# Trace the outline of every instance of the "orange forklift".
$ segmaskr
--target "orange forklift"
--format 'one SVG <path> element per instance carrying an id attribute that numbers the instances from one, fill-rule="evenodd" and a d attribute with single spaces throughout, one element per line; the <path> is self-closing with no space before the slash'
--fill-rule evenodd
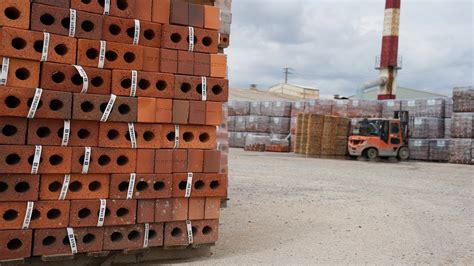
<path id="1" fill-rule="evenodd" d="M 384 158 L 395 157 L 401 160 L 407 160 L 411 154 L 408 146 L 409 124 L 409 115 L 407 111 L 396 111 L 395 114 L 394 119 L 365 119 L 357 123 L 352 131 L 352 135 L 349 137 L 348 148 L 350 156 L 355 157 L 360 157 L 362 156 L 369 160 L 375 160 L 379 158 Z"/>

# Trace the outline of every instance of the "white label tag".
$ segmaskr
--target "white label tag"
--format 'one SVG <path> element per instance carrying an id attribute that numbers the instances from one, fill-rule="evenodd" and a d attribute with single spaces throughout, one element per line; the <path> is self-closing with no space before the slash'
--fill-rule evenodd
<path id="1" fill-rule="evenodd" d="M 71 251 L 72 254 L 76 254 L 78 253 L 76 240 L 75 237 L 73 228 L 67 227 L 67 232 L 70 245 Z"/>
<path id="2" fill-rule="evenodd" d="M 193 27 L 189 27 L 189 46 L 188 51 L 190 51 L 190 52 L 194 51 L 194 39 L 195 41 L 194 29 Z"/>
<path id="3" fill-rule="evenodd" d="M 412 100 L 408 101 L 407 105 L 410 107 L 414 107 L 416 104 L 416 102 Z"/>
<path id="4" fill-rule="evenodd" d="M 387 104 L 388 107 L 394 107 L 395 103 L 394 101 L 388 101 Z"/>
<path id="5" fill-rule="evenodd" d="M 65 200 L 67 194 L 70 181 L 70 177 L 72 177 L 68 174 L 65 174 L 61 190 L 58 200 Z"/>
<path id="6" fill-rule="evenodd" d="M 249 122 L 253 123 L 255 120 L 255 118 L 253 117 L 249 117 Z"/>
<path id="7" fill-rule="evenodd" d="M 237 133 L 237 138 L 242 138 L 242 133 Z"/>
<path id="8" fill-rule="evenodd" d="M 188 239 L 188 244 L 193 244 L 193 239 L 192 224 L 190 220 L 187 220 L 186 223 Z"/>
<path id="9" fill-rule="evenodd" d="M 110 12 L 110 1 L 112 0 L 105 0 L 104 3 L 104 10 L 103 15 L 108 16 L 109 16 Z"/>
<path id="10" fill-rule="evenodd" d="M 256 102 L 252 102 L 252 107 L 258 107 L 258 103 Z"/>
<path id="11" fill-rule="evenodd" d="M 84 159 L 82 171 L 82 174 L 87 174 L 89 170 L 91 155 L 91 147 L 85 147 Z"/>
<path id="12" fill-rule="evenodd" d="M 132 70 L 131 73 L 131 86 L 130 97 L 136 97 L 137 88 L 138 80 L 138 72 L 136 70 Z"/>
<path id="13" fill-rule="evenodd" d="M 46 32 L 44 32 L 44 36 L 43 45 L 42 53 L 40 61 L 43 62 L 47 61 L 48 57 L 49 47 L 50 38 L 50 34 Z"/>
<path id="14" fill-rule="evenodd" d="M 280 123 L 280 118 L 274 118 L 274 123 L 276 124 Z"/>
<path id="15" fill-rule="evenodd" d="M 99 215 L 97 225 L 97 227 L 102 227 L 104 224 L 106 210 L 106 206 L 107 202 L 106 199 L 100 199 L 100 204 Z"/>
<path id="16" fill-rule="evenodd" d="M 414 145 L 417 147 L 421 147 L 422 146 L 422 142 L 420 141 L 415 141 Z"/>
<path id="17" fill-rule="evenodd" d="M 143 248 L 147 248 L 149 244 L 149 232 L 150 228 L 149 223 L 145 223 L 144 239 Z"/>
<path id="18" fill-rule="evenodd" d="M 140 21 L 137 19 L 135 19 L 134 22 L 134 36 L 133 43 L 134 45 L 138 45 L 139 44 L 140 34 Z"/>
<path id="19" fill-rule="evenodd" d="M 415 118 L 414 124 L 417 126 L 424 124 L 423 123 L 423 119 L 421 118 Z"/>
<path id="20" fill-rule="evenodd" d="M 442 140 L 438 140 L 440 141 L 437 141 L 437 146 L 440 147 L 445 147 L 446 145 L 446 141 Z"/>
<path id="21" fill-rule="evenodd" d="M 137 143 L 136 136 L 135 132 L 134 123 L 128 123 L 128 127 L 130 138 L 132 149 L 136 149 L 137 147 Z"/>
<path id="22" fill-rule="evenodd" d="M 434 106 L 436 104 L 436 100 L 428 100 L 427 103 L 428 106 Z"/>
<path id="23" fill-rule="evenodd" d="M 202 101 L 207 101 L 207 78 L 203 76 L 202 78 L 201 76 L 202 92 Z"/>
<path id="24" fill-rule="evenodd" d="M 282 106 L 282 102 L 278 101 L 277 103 L 276 101 L 276 107 L 281 107 Z"/>
<path id="25" fill-rule="evenodd" d="M 296 102 L 295 106 L 297 107 L 295 108 L 301 108 L 302 106 L 301 102 Z"/>
<path id="26" fill-rule="evenodd" d="M 82 93 L 87 93 L 89 85 L 88 80 L 88 76 L 86 72 L 83 68 L 83 67 L 78 65 L 74 65 L 74 66 L 83 80 L 83 86 L 81 92 Z"/>
<path id="27" fill-rule="evenodd" d="M 191 195 L 192 186 L 193 178 L 193 173 L 188 173 L 187 178 L 186 189 L 185 194 L 185 198 L 189 198 Z"/>
<path id="28" fill-rule="evenodd" d="M 39 169 L 41 158 L 42 151 L 42 147 L 41 145 L 37 145 L 36 144 L 35 149 L 34 157 L 31 170 L 31 174 L 37 174 Z"/>
<path id="29" fill-rule="evenodd" d="M 127 200 L 131 200 L 133 197 L 134 189 L 135 185 L 136 175 L 135 173 L 131 173 L 130 176 L 128 189 L 127 194 Z"/>
<path id="30" fill-rule="evenodd" d="M 77 11 L 74 9 L 70 9 L 70 16 L 69 33 L 69 37 L 70 37 L 74 38 L 76 33 L 76 27 L 77 15 Z"/>
<path id="31" fill-rule="evenodd" d="M 107 122 L 107 121 L 109 117 L 115 102 L 117 96 L 113 94 L 111 94 L 111 96 L 106 108 L 100 120 L 102 122 Z"/>
<path id="32" fill-rule="evenodd" d="M 64 120 L 64 124 L 63 135 L 61 146 L 65 147 L 66 145 L 67 147 L 70 137 L 70 120 Z"/>
<path id="33" fill-rule="evenodd" d="M 238 122 L 243 122 L 244 121 L 243 117 L 239 117 L 238 120 Z"/>
<path id="34" fill-rule="evenodd" d="M 357 119 L 353 119 L 352 118 L 351 123 L 353 126 L 357 125 L 358 121 Z"/>
<path id="35" fill-rule="evenodd" d="M 28 203 L 27 201 L 27 206 L 25 215 L 24 220 L 22 225 L 22 229 L 24 230 L 28 229 L 31 221 L 31 218 L 34 207 L 34 202 L 30 201 Z"/>
<path id="36" fill-rule="evenodd" d="M 312 107 L 316 106 L 316 102 L 315 101 L 311 101 L 310 103 L 309 101 L 309 105 Z"/>
<path id="37" fill-rule="evenodd" d="M 352 106 L 354 107 L 358 107 L 359 105 L 359 101 L 358 100 L 354 100 L 353 102 L 352 100 Z"/>
<path id="38" fill-rule="evenodd" d="M 103 68 L 104 68 L 105 61 L 105 57 L 107 45 L 106 41 L 101 40 L 100 43 L 100 48 L 99 57 L 98 68 L 102 69 Z"/>
<path id="39" fill-rule="evenodd" d="M 180 129 L 179 125 L 175 125 L 175 140 L 174 149 L 178 149 L 179 148 L 179 144 L 180 138 L 179 140 L 180 134 Z"/>
<path id="40" fill-rule="evenodd" d="M 264 102 L 264 107 L 266 108 L 270 107 L 270 102 Z"/>
<path id="41" fill-rule="evenodd" d="M 28 113 L 27 117 L 28 119 L 32 119 L 34 118 L 41 99 L 42 94 L 43 90 L 41 88 L 37 88 Z"/>
<path id="42" fill-rule="evenodd" d="M 9 68 L 10 59 L 7 57 L 3 57 L 2 67 L 1 71 L 2 71 L 0 75 L 0 86 L 4 86 L 7 84 Z"/>

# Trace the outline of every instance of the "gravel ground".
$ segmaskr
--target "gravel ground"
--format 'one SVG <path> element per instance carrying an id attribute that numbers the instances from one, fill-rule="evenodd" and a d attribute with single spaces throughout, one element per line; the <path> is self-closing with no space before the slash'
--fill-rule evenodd
<path id="1" fill-rule="evenodd" d="M 233 149 L 230 153 L 230 200 L 227 207 L 222 213 L 220 239 L 213 251 L 213 257 L 193 261 L 208 264 L 311 264 L 363 264 L 367 263 L 388 264 L 428 263 L 433 264 L 474 264 L 474 207 L 473 192 L 474 166 L 414 162 L 396 163 L 378 163 L 337 160 L 311 159 L 282 154 L 254 153 Z"/>

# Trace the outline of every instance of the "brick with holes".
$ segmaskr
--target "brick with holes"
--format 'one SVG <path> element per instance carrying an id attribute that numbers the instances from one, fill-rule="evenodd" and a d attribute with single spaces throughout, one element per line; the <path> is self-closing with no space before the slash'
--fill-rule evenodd
<path id="1" fill-rule="evenodd" d="M 72 253 L 68 236 L 67 229 L 65 228 L 58 229 L 37 229 L 34 233 L 33 256 L 50 255 L 66 255 Z M 103 236 L 104 228 L 92 228 L 73 228 L 78 253 L 93 252 L 102 251 L 103 241 Z"/>
<path id="2" fill-rule="evenodd" d="M 104 17 L 103 32 L 103 39 L 107 41 L 129 44 L 133 44 L 135 35 L 135 20 L 109 16 Z M 140 21 L 140 30 L 138 38 L 139 42 L 137 43 L 142 46 L 153 47 L 160 48 L 161 24 L 144 21 Z"/>
<path id="3" fill-rule="evenodd" d="M 199 76 L 206 76 L 206 77 L 210 75 L 210 55 L 205 53 L 199 53 L 195 52 L 194 55 L 194 74 L 192 75 Z"/>
<path id="4" fill-rule="evenodd" d="M 143 48 L 139 46 L 112 42 L 106 42 L 104 65 L 104 69 L 118 69 L 141 70 L 143 66 Z M 82 66 L 97 67 L 99 66 L 100 49 L 101 46 L 99 41 L 79 39 L 78 44 L 77 59 L 77 63 Z"/>
<path id="5" fill-rule="evenodd" d="M 14 27 L 16 28 L 27 29 L 29 28 L 30 14 L 30 0 L 4 0 L 0 2 L 0 26 Z"/>
<path id="6" fill-rule="evenodd" d="M 227 34 L 220 33 L 219 36 L 219 48 L 220 48 L 224 49 L 229 47 L 230 45 L 230 36 L 231 35 Z"/>
<path id="7" fill-rule="evenodd" d="M 74 107 L 72 116 L 74 120 L 85 120 L 100 121 L 107 106 L 111 98 L 111 95 L 99 95 L 81 94 L 77 93 L 73 95 L 74 103 Z M 137 118 L 137 99 L 135 98 L 117 96 L 107 121 L 112 122 L 136 122 Z"/>
<path id="8" fill-rule="evenodd" d="M 9 64 L 9 68 L 7 78 L 7 86 L 15 87 L 28 88 L 37 88 L 39 84 L 40 74 L 40 63 L 38 62 L 27 60 L 11 58 Z M 0 57 L 0 62 L 3 62 L 3 57 Z"/>
<path id="9" fill-rule="evenodd" d="M 142 20 L 151 21 L 152 5 L 152 1 L 148 0 L 111 0 L 109 14 L 110 16 L 126 18 L 134 18 Z M 71 0 L 71 8 L 81 10 L 98 14 L 104 14 L 104 1 L 93 1 L 75 0 Z"/>
<path id="10" fill-rule="evenodd" d="M 208 30 L 196 28 L 194 29 L 195 33 L 195 37 L 196 43 L 194 49 L 194 51 L 199 52 L 213 54 L 217 54 L 218 52 L 218 48 L 219 38 L 218 31 L 214 30 Z"/>
<path id="11" fill-rule="evenodd" d="M 62 144 L 64 133 L 65 120 L 35 119 L 28 122 L 28 132 L 27 143 L 31 145 L 50 145 L 61 146 Z M 69 140 L 67 146 L 87 146 L 96 147 L 98 144 L 99 123 L 94 121 L 84 121 L 74 120 L 70 122 L 70 129 Z"/>
<path id="12" fill-rule="evenodd" d="M 63 8 L 34 3 L 33 2 L 31 9 L 31 30 L 39 31 L 43 31 L 60 35 L 69 36 L 70 26 L 70 9 Z M 93 39 L 98 40 L 102 39 L 103 18 L 101 15 L 80 11 L 76 11 L 76 16 L 75 35 L 70 37 L 73 37 L 87 39 Z"/>
<path id="13" fill-rule="evenodd" d="M 145 72 L 139 71 L 137 77 L 137 87 L 136 96 L 141 97 L 166 98 L 172 99 L 174 95 L 173 84 L 174 86 L 174 76 L 170 74 L 159 73 L 149 72 Z M 112 93 L 117 95 L 124 96 L 130 96 L 131 91 L 132 77 L 132 72 L 128 70 L 112 70 Z"/>
<path id="14" fill-rule="evenodd" d="M 202 100 L 201 89 L 201 84 L 202 80 L 201 77 L 186 76 L 180 75 L 176 75 L 175 77 L 174 90 L 174 94 L 176 99 L 189 100 Z"/>
<path id="15" fill-rule="evenodd" d="M 34 118 L 65 119 L 70 119 L 71 117 L 72 95 L 69 93 L 43 90 Z M 5 87 L 0 90 L 0 101 L 6 104 L 0 106 L 0 116 L 27 117 L 35 94 L 36 89 L 24 89 L 18 90 L 18 88 Z"/>
<path id="16" fill-rule="evenodd" d="M 213 243 L 217 242 L 218 238 L 219 221 L 217 220 L 201 220 L 197 221 L 193 221 L 192 223 L 193 233 L 193 243 L 198 244 L 206 244 Z"/>
<path id="17" fill-rule="evenodd" d="M 226 195 L 227 187 L 227 180 L 226 175 L 222 174 L 201 174 L 197 173 L 193 175 L 193 184 L 191 193 L 191 197 L 223 197 Z M 187 174 L 173 174 L 173 197 L 185 197 L 185 192 L 187 180 Z"/>
<path id="18" fill-rule="evenodd" d="M 160 52 L 160 71 L 164 73 L 170 73 L 174 74 L 178 72 L 178 51 L 169 49 L 161 49 Z"/>
<path id="19" fill-rule="evenodd" d="M 173 104 L 173 100 L 169 99 L 156 99 L 156 105 L 155 122 L 158 123 L 171 123 L 172 121 Z"/>
<path id="20" fill-rule="evenodd" d="M 99 199 L 104 198 L 108 198 L 109 192 L 109 188 L 110 176 L 106 174 L 95 174 L 83 175 L 75 174 L 70 176 L 69 185 L 67 186 L 67 190 L 65 194 L 65 200 Z M 42 175 L 40 183 L 39 196 L 40 200 L 58 200 L 64 183 L 65 175 Z"/>
<path id="21" fill-rule="evenodd" d="M 164 223 L 152 223 L 148 226 L 150 226 L 149 231 L 149 242 L 148 246 L 151 247 L 156 247 L 163 246 L 163 239 Z"/>
<path id="22" fill-rule="evenodd" d="M 17 175 L 14 174 L 10 175 L 3 175 L 0 181 L 0 201 L 4 202 L 7 201 L 36 201 L 38 198 L 39 183 L 40 177 L 39 175 Z"/>
<path id="23" fill-rule="evenodd" d="M 3 252 L 0 252 L 0 260 L 11 260 L 27 258 L 31 256 L 31 251 L 33 239 L 32 238 L 33 230 L 0 230 L 0 248 Z"/>
<path id="24" fill-rule="evenodd" d="M 150 174 L 154 173 L 155 161 L 155 150 L 153 149 L 138 149 L 137 152 L 137 166 L 136 173 L 141 174 Z"/>
<path id="25" fill-rule="evenodd" d="M 80 93 L 83 89 L 83 80 L 78 71 L 74 66 L 70 65 L 60 64 L 47 62 L 42 64 L 41 79 L 41 87 L 45 89 Z M 83 68 L 87 75 L 88 80 L 87 93 L 92 94 L 100 94 L 109 95 L 111 92 L 111 77 L 112 75 L 110 70 L 87 67 L 83 67 Z"/>
<path id="26" fill-rule="evenodd" d="M 205 124 L 208 125 L 218 126 L 221 125 L 222 121 L 222 112 L 223 106 L 222 102 L 206 102 L 206 115 Z"/>
<path id="27" fill-rule="evenodd" d="M 137 101 L 138 103 L 137 121 L 140 123 L 154 123 L 156 119 L 156 99 L 154 98 L 143 97 L 139 97 Z"/>
<path id="28" fill-rule="evenodd" d="M 137 200 L 114 200 L 108 199 L 106 202 L 106 209 L 104 222 L 104 226 L 134 224 L 136 220 L 136 214 Z M 71 201 L 69 226 L 74 227 L 80 227 L 97 226 L 99 216 L 100 200 L 74 200 L 76 201 Z"/>
<path id="29" fill-rule="evenodd" d="M 188 39 L 189 35 L 189 31 L 188 27 L 164 24 L 162 28 L 162 48 L 177 50 L 182 50 L 187 51 L 189 48 L 189 44 Z"/>
<path id="30" fill-rule="evenodd" d="M 165 223 L 164 236 L 164 246 L 187 246 L 188 244 L 188 239 L 186 222 L 182 221 L 178 222 L 169 222 Z"/>
<path id="31" fill-rule="evenodd" d="M 188 126 L 180 126 L 179 148 L 186 149 L 216 149 L 216 127 L 210 126 Z M 163 125 L 162 144 L 162 148 L 174 148 L 175 144 L 174 136 L 175 134 L 175 130 L 174 126 L 168 125 Z"/>
<path id="32" fill-rule="evenodd" d="M 138 200 L 137 203 L 137 222 L 138 224 L 147 223 L 153 223 L 155 220 L 155 200 Z"/>
<path id="33" fill-rule="evenodd" d="M 47 5 L 61 7 L 65 8 L 69 8 L 70 6 L 70 0 L 29 0 L 33 3 L 39 3 Z"/>
<path id="34" fill-rule="evenodd" d="M 191 220 L 200 220 L 204 219 L 205 213 L 205 198 L 189 198 L 189 204 L 188 219 Z"/>
<path id="35" fill-rule="evenodd" d="M 104 231 L 104 239 L 103 250 L 115 250 L 132 249 L 136 249 L 143 248 L 144 240 L 144 231 L 145 229 L 143 224 L 138 225 L 116 226 L 106 227 Z"/>
<path id="36" fill-rule="evenodd" d="M 165 174 L 172 173 L 173 171 L 173 150 L 167 149 L 161 149 L 159 150 L 155 150 L 155 157 L 154 162 L 155 160 L 154 167 L 154 172 L 158 174 Z"/>
<path id="37" fill-rule="evenodd" d="M 0 202 L 0 211 L 3 215 L 0 219 L 0 225 L 2 230 L 17 229 L 21 229 L 23 224 L 26 213 L 27 206 L 27 202 Z"/>
<path id="38" fill-rule="evenodd" d="M 30 228 L 34 229 L 43 228 L 62 228 L 67 226 L 69 222 L 69 215 L 70 201 L 38 201 L 34 203 L 34 207 L 31 218 Z"/>
<path id="39" fill-rule="evenodd" d="M 213 78 L 208 78 L 207 81 L 207 97 L 208 101 L 221 102 L 227 102 L 228 100 L 229 88 L 229 82 L 227 79 Z"/>
<path id="40" fill-rule="evenodd" d="M 132 173 L 136 171 L 136 150 L 132 149 L 122 149 L 100 148 L 93 147 L 91 150 L 90 163 L 88 170 L 89 174 L 126 173 Z M 72 150 L 72 164 L 71 168 L 72 173 L 83 173 L 83 165 L 85 158 L 85 148 L 73 147 Z"/>
<path id="41" fill-rule="evenodd" d="M 194 73 L 194 54 L 193 52 L 183 51 L 178 51 L 178 69 L 177 73 L 179 74 L 186 75 L 193 75 Z"/>
<path id="42" fill-rule="evenodd" d="M 132 148 L 132 144 L 130 138 L 129 127 L 127 123 L 101 123 L 99 131 L 99 144 L 101 147 L 120 148 Z M 161 129 L 161 125 L 155 124 L 149 124 L 136 123 L 134 126 L 135 132 L 135 136 L 137 148 L 154 148 L 158 149 L 161 145 L 160 141 Z"/>
<path id="43" fill-rule="evenodd" d="M 170 198 L 172 190 L 172 174 L 136 174 L 135 184 L 133 188 L 133 199 L 147 199 Z M 118 175 L 112 175 L 110 185 L 110 199 L 127 199 L 127 193 L 129 188 L 130 174 L 120 174 Z"/>
<path id="44" fill-rule="evenodd" d="M 43 47 L 44 34 L 40 32 L 19 29 L 4 27 L 0 28 L 0 55 L 10 57 L 22 59 L 28 59 L 38 61 L 41 59 Z M 74 64 L 76 61 L 76 53 L 77 43 L 76 39 L 54 34 L 50 34 L 49 48 L 47 61 L 69 64 Z"/>
<path id="45" fill-rule="evenodd" d="M 21 145 L 26 143 L 27 125 L 27 118 L 9 117 L 4 117 L 0 119 L 0 130 L 1 128 L 0 137 L 0 144 Z"/>
<path id="46" fill-rule="evenodd" d="M 187 198 L 170 198 L 168 199 L 157 199 L 155 203 L 155 222 L 161 222 L 180 221 L 184 221 L 188 219 L 188 215 L 189 203 Z"/>

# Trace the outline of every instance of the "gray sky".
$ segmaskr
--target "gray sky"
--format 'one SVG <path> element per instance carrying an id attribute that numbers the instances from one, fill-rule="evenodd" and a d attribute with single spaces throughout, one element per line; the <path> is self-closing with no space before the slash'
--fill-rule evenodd
<path id="1" fill-rule="evenodd" d="M 380 55 L 385 0 L 358 1 L 354 0 L 233 0 L 233 21 L 231 39 L 231 48 L 227 50 L 230 65 L 229 76 L 232 87 L 248 88 L 250 83 L 256 83 L 262 89 L 282 82 L 284 77 L 282 68 L 287 66 L 294 69 L 294 75 L 290 75 L 290 83 L 320 88 L 323 96 L 338 94 L 349 96 L 355 93 L 356 88 L 366 81 L 376 78 L 378 74 L 374 69 L 376 56 Z M 399 86 L 432 91 L 449 95 L 453 86 L 473 85 L 474 37 L 474 0 L 402 0 L 399 55 L 403 56 L 403 68 L 399 75 Z"/>

